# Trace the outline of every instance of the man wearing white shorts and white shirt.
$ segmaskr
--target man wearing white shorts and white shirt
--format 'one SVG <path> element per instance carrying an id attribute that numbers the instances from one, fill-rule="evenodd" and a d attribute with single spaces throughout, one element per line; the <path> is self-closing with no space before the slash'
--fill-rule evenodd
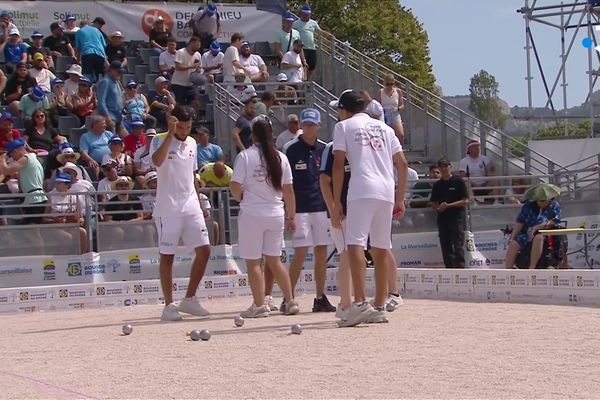
<path id="1" fill-rule="evenodd" d="M 320 190 L 319 182 L 321 159 L 326 143 L 318 139 L 318 135 L 321 124 L 320 112 L 314 108 L 303 109 L 300 118 L 303 134 L 284 145 L 284 151 L 292 168 L 294 193 L 297 200 L 295 221 L 296 229 L 293 239 L 294 256 L 290 265 L 290 279 L 294 290 L 310 246 L 314 248 L 314 271 L 316 290 L 316 297 L 313 304 L 313 312 L 333 312 L 337 309 L 330 304 L 324 292 L 327 266 L 327 248 L 332 242 L 329 230 L 329 223 L 327 215 L 327 208 Z"/>
<path id="2" fill-rule="evenodd" d="M 406 187 L 407 171 L 408 165 L 403 155 L 401 145 L 393 130 L 384 123 L 373 119 L 363 112 L 365 105 L 362 95 L 355 91 L 346 91 L 330 105 L 337 107 L 340 121 L 335 126 L 333 140 L 334 161 L 333 174 L 334 199 L 332 221 L 334 227 L 340 229 L 344 217 L 341 202 L 342 187 L 345 170 L 344 166 L 346 158 L 352 169 L 348 193 L 348 203 L 345 229 L 347 250 L 349 254 L 355 301 L 347 317 L 349 324 L 362 322 L 369 318 L 368 322 L 386 322 L 384 304 L 387 292 L 387 276 L 388 250 L 392 248 L 390 238 L 392 214 L 399 216 L 404 213 L 404 194 Z M 364 250 L 369 237 L 375 265 L 376 296 L 374 302 L 377 313 L 373 316 L 371 306 L 366 302 Z M 394 194 L 394 165 L 398 174 L 398 183 Z"/>
<path id="3" fill-rule="evenodd" d="M 210 313 L 201 306 L 195 296 L 199 284 L 203 276 L 210 254 L 209 236 L 194 184 L 194 172 L 197 168 L 196 153 L 197 145 L 194 139 L 189 136 L 191 129 L 193 111 L 187 107 L 176 106 L 168 118 L 168 132 L 155 136 L 152 140 L 150 151 L 153 163 L 157 170 L 158 183 L 155 207 L 153 213 L 159 238 L 160 268 L 161 284 L 166 305 L 161 318 L 164 321 L 175 321 L 183 319 L 179 312 L 200 316 L 206 316 Z M 172 292 L 172 264 L 181 237 L 187 247 L 195 249 L 195 258 L 191 269 L 190 278 L 186 295 L 177 308 L 173 303 Z"/>

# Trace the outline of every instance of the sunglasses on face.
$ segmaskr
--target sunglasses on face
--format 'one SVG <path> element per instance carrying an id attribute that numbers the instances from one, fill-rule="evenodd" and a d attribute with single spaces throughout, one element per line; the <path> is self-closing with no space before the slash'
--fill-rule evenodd
<path id="1" fill-rule="evenodd" d="M 43 114 L 39 114 L 34 117 L 38 118 L 45 118 L 45 115 Z"/>

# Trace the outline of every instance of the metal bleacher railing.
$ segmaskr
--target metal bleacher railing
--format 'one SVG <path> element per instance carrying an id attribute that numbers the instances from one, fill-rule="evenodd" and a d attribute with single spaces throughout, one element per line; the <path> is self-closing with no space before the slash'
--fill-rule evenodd
<path id="1" fill-rule="evenodd" d="M 142 213 L 140 196 L 151 192 L 144 190 L 124 191 L 132 197 L 126 200 L 109 202 L 116 205 L 137 204 L 138 210 L 108 211 L 101 197 L 110 193 L 81 193 L 76 196 L 82 196 L 81 223 L 77 223 L 78 216 L 75 211 L 24 215 L 22 200 L 26 194 L 0 194 L 0 257 L 11 257 L 42 255 L 74 255 L 84 251 L 100 252 L 139 248 L 156 248 L 158 244 L 155 224 L 147 212 L 145 217 L 126 221 L 115 221 L 119 214 Z M 471 202 L 467 210 L 467 229 L 473 231 L 496 230 L 513 224 L 521 206 L 518 202 L 525 188 L 540 181 L 560 183 L 554 179 L 564 179 L 560 175 L 522 175 L 490 177 L 488 189 L 493 189 L 495 193 L 486 196 L 488 203 L 483 202 L 484 199 L 471 197 Z M 228 188 L 205 188 L 201 191 L 208 196 L 212 205 L 207 225 L 211 234 L 211 244 L 234 244 L 237 240 L 237 220 L 239 206 L 230 195 Z M 407 208 L 404 218 L 394 222 L 393 233 L 404 233 L 429 232 L 437 230 L 436 213 L 427 206 L 430 189 L 411 189 L 411 199 L 406 200 Z M 560 200 L 564 217 L 583 217 L 600 214 L 600 205 L 597 201 L 600 188 L 585 188 L 586 193 L 594 194 L 587 199 L 580 195 L 575 199 L 564 185 Z M 45 217 L 41 224 L 28 224 L 27 219 L 35 216 Z M 213 222 L 218 223 L 219 233 L 215 238 L 212 229 Z M 414 204 L 416 195 L 421 195 L 420 201 L 421 208 Z M 435 180 L 422 179 L 418 181 L 434 184 Z M 113 217 L 111 221 L 107 221 L 107 214 Z M 494 204 L 488 204 L 490 199 L 494 199 Z M 467 178 L 467 184 L 470 191 L 470 183 Z M 66 217 L 62 221 L 56 217 Z"/>

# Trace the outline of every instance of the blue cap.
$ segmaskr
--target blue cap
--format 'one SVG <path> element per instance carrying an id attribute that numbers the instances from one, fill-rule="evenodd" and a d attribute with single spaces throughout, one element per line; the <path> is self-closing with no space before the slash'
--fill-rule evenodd
<path id="1" fill-rule="evenodd" d="M 242 43 L 242 47 L 245 46 L 249 46 L 251 45 L 249 41 L 243 41 Z"/>
<path id="2" fill-rule="evenodd" d="M 311 108 L 307 108 L 302 111 L 300 117 L 300 122 L 303 123 L 310 122 L 308 123 L 319 124 L 321 123 L 321 118 L 320 113 L 317 109 Z"/>
<path id="3" fill-rule="evenodd" d="M 73 148 L 73 145 L 71 143 L 67 142 L 63 142 L 63 143 L 59 145 L 59 150 L 61 150 L 61 151 L 66 148 Z"/>
<path id="4" fill-rule="evenodd" d="M 8 11 L 4 10 L 0 12 L 0 18 L 4 17 L 8 17 L 10 16 Z"/>
<path id="5" fill-rule="evenodd" d="M 109 144 L 116 143 L 123 143 L 123 139 L 118 135 L 116 135 L 116 134 L 112 136 L 109 141 Z"/>
<path id="6" fill-rule="evenodd" d="M 133 80 L 128 80 L 126 84 L 126 87 L 133 86 L 137 86 L 137 83 Z"/>
<path id="7" fill-rule="evenodd" d="M 39 86 L 36 86 L 32 89 L 31 94 L 31 98 L 37 102 L 38 102 L 42 101 L 45 97 L 46 94 L 44 90 Z"/>
<path id="8" fill-rule="evenodd" d="M 291 22 L 295 21 L 295 17 L 294 16 L 291 12 L 287 11 L 282 17 L 282 20 L 287 21 L 291 21 Z"/>
<path id="9" fill-rule="evenodd" d="M 217 41 L 213 41 L 210 45 L 210 50 L 213 51 L 217 52 L 218 50 L 219 52 L 221 51 L 221 47 L 219 43 Z"/>
<path id="10" fill-rule="evenodd" d="M 64 84 L 64 81 L 62 79 L 58 78 L 54 78 L 51 82 L 51 85 L 62 84 Z"/>
<path id="11" fill-rule="evenodd" d="M 109 65 L 109 69 L 116 70 L 121 72 L 124 70 L 120 61 L 114 60 Z"/>
<path id="12" fill-rule="evenodd" d="M 71 177 L 68 173 L 62 172 L 58 172 L 55 180 L 57 182 L 69 183 L 69 185 L 72 181 Z"/>
<path id="13" fill-rule="evenodd" d="M 305 5 L 300 8 L 300 12 L 301 12 L 305 13 L 310 14 L 312 11 L 309 5 Z"/>
<path id="14" fill-rule="evenodd" d="M 21 139 L 15 139 L 8 143 L 6 150 L 8 155 L 10 156 L 12 152 L 13 151 L 18 148 L 25 146 L 25 142 Z"/>
<path id="15" fill-rule="evenodd" d="M 76 17 L 75 16 L 71 14 L 67 14 L 65 17 L 65 21 L 74 20 L 76 20 Z"/>
<path id="16" fill-rule="evenodd" d="M 92 83 L 89 78 L 85 77 L 80 77 L 79 82 L 79 84 L 84 84 L 90 86 L 92 86 Z"/>
<path id="17" fill-rule="evenodd" d="M 31 35 L 32 38 L 38 37 L 42 37 L 43 38 L 44 36 L 42 32 L 38 31 L 33 31 L 33 33 Z"/>
<path id="18" fill-rule="evenodd" d="M 8 110 L 0 115 L 0 121 L 11 120 L 9 121 L 14 121 L 14 117 Z"/>
<path id="19" fill-rule="evenodd" d="M 132 128 L 134 126 L 140 126 L 144 127 L 145 125 L 142 119 L 136 118 L 132 120 L 131 124 Z"/>
<path id="20" fill-rule="evenodd" d="M 211 3 L 206 8 L 206 13 L 210 16 L 214 15 L 217 11 L 217 7 L 215 4 Z"/>

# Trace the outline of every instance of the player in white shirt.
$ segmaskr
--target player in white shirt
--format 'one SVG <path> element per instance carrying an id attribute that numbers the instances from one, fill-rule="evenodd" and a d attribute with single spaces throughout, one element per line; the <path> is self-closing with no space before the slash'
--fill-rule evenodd
<path id="1" fill-rule="evenodd" d="M 488 195 L 498 194 L 495 189 L 486 188 L 493 185 L 494 181 L 485 178 L 494 173 L 495 169 L 493 164 L 489 158 L 481 154 L 480 143 L 476 140 L 470 140 L 466 145 L 467 156 L 460 161 L 459 166 L 460 177 L 469 179 L 473 195 L 476 201 L 483 203 L 493 203 L 495 199 L 484 197 Z"/>
<path id="2" fill-rule="evenodd" d="M 193 110 L 186 107 L 176 106 L 168 118 L 168 132 L 153 137 L 150 150 L 153 164 L 157 168 L 158 184 L 155 207 L 153 213 L 159 238 L 160 268 L 161 284 L 166 305 L 161 318 L 165 321 L 174 321 L 183 319 L 179 312 L 200 316 L 206 316 L 210 313 L 201 306 L 195 296 L 199 284 L 204 274 L 210 254 L 209 236 L 194 184 L 194 173 L 197 168 L 196 153 L 197 145 L 195 140 L 189 136 L 191 131 Z M 178 307 L 173 304 L 172 291 L 172 266 L 180 238 L 182 238 L 186 246 L 195 249 L 195 258 L 191 269 L 188 287 L 185 297 L 180 303 Z"/>
<path id="3" fill-rule="evenodd" d="M 286 156 L 274 148 L 271 123 L 265 115 L 254 118 L 251 124 L 253 145 L 239 153 L 235 161 L 230 187 L 231 193 L 240 204 L 240 213 L 238 217 L 238 244 L 239 254 L 246 262 L 248 278 L 254 301 L 249 309 L 241 313 L 242 317 L 248 318 L 267 317 L 270 311 L 265 302 L 265 295 L 263 275 L 261 269 L 261 260 L 264 255 L 266 264 L 271 270 L 284 295 L 285 313 L 289 315 L 298 313 L 299 309 L 294 297 L 289 276 L 280 259 L 284 238 L 285 221 L 290 231 L 295 231 L 295 200 L 292 182 L 292 171 Z"/>
<path id="4" fill-rule="evenodd" d="M 303 46 L 301 39 L 296 39 L 293 43 L 293 48 L 289 52 L 285 53 L 282 59 L 281 64 L 281 68 L 288 78 L 288 83 L 296 83 L 304 81 L 304 74 L 305 74 L 301 55 Z"/>
<path id="5" fill-rule="evenodd" d="M 202 68 L 203 72 L 208 78 L 210 83 L 215 83 L 215 75 L 219 75 L 223 74 L 223 66 L 224 54 L 221 50 L 219 43 L 216 41 L 210 44 L 209 50 L 202 54 Z"/>
<path id="6" fill-rule="evenodd" d="M 365 105 L 361 93 L 354 91 L 345 91 L 337 101 L 332 102 L 332 106 L 337 106 L 340 121 L 335 126 L 333 138 L 334 163 L 332 176 L 333 184 L 332 227 L 342 229 L 343 212 L 341 198 L 346 158 L 352 170 L 347 197 L 347 213 L 345 226 L 346 240 L 354 289 L 354 303 L 343 318 L 351 325 L 363 322 L 387 322 L 384 306 L 387 292 L 387 278 L 388 250 L 392 248 L 390 239 L 392 215 L 399 217 L 404 213 L 404 193 L 406 188 L 407 170 L 408 164 L 402 152 L 402 148 L 393 130 L 384 123 L 373 119 L 363 112 Z M 376 291 L 374 302 L 376 313 L 366 300 L 365 293 L 365 273 L 364 252 L 369 236 L 375 265 L 375 275 Z M 394 165 L 398 175 L 398 183 L 394 191 Z"/>

